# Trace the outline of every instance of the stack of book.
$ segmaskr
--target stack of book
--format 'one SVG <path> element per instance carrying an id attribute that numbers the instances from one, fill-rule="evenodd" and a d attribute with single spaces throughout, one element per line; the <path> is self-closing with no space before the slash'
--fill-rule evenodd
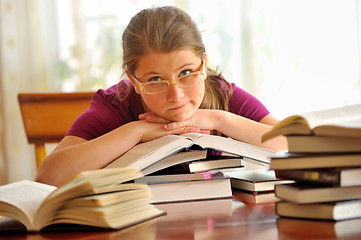
<path id="1" fill-rule="evenodd" d="M 276 185 L 274 194 L 281 199 L 276 205 L 276 212 L 279 216 L 331 220 L 343 220 L 361 217 L 361 104 L 339 108 L 314 112 L 301 115 L 294 115 L 283 120 L 262 137 L 264 141 L 275 136 L 284 135 L 289 143 L 289 151 L 279 152 L 271 156 L 270 169 L 275 171 L 277 177 L 284 179 L 293 179 L 296 183 Z"/>
<path id="2" fill-rule="evenodd" d="M 275 152 L 228 138 L 218 136 L 193 133 L 179 135 L 170 135 L 155 139 L 151 141 L 138 144 L 127 152 L 109 164 L 106 168 L 131 167 L 138 169 L 146 176 L 135 181 L 148 184 L 152 192 L 152 203 L 158 203 L 215 199 L 224 198 L 232 198 L 232 190 L 229 176 L 222 174 L 221 169 L 239 169 L 243 167 L 243 162 L 245 158 L 258 164 L 269 167 L 269 156 Z M 215 151 L 226 153 L 223 155 L 212 155 L 208 153 Z"/>
<path id="3" fill-rule="evenodd" d="M 275 177 L 274 171 L 258 169 L 256 170 L 236 171 L 230 170 L 225 172 L 231 179 L 231 186 L 233 190 L 233 194 L 236 199 L 248 204 L 269 203 L 276 202 L 279 200 L 275 195 L 274 189 L 276 184 L 283 184 L 295 182 L 292 180 L 284 180 Z"/>

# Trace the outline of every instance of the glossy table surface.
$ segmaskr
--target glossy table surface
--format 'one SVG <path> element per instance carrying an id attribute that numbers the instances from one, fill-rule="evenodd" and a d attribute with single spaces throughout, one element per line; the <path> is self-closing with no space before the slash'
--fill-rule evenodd
<path id="1" fill-rule="evenodd" d="M 50 233 L 21 233 L 5 235 L 0 236 L 0 239 L 29 239 L 33 240 L 50 239 L 77 239 L 81 240 L 102 239 L 130 239 L 135 240 L 139 239 L 143 240 L 160 239 L 193 239 L 197 240 L 206 239 L 222 240 L 231 239 L 265 239 L 269 240 L 278 239 L 336 239 L 337 237 L 351 239 L 361 239 L 361 220 L 359 219 L 339 222 L 303 220 L 280 218 L 275 214 L 275 203 L 261 204 L 245 204 L 238 200 L 236 195 L 234 199 L 223 199 L 203 201 L 188 202 L 156 205 L 157 207 L 167 212 L 167 215 L 127 229 L 115 231 L 54 232 Z"/>

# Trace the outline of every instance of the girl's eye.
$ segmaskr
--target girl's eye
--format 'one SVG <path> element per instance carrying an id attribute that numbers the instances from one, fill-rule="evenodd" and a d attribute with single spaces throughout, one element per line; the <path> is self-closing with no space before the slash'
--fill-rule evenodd
<path id="1" fill-rule="evenodd" d="M 191 74 L 192 72 L 192 70 L 187 69 L 182 71 L 181 70 L 180 77 L 182 76 L 185 76 Z"/>
<path id="2" fill-rule="evenodd" d="M 152 82 L 161 81 L 161 78 L 157 76 L 158 77 L 153 77 L 148 80 L 148 82 Z"/>

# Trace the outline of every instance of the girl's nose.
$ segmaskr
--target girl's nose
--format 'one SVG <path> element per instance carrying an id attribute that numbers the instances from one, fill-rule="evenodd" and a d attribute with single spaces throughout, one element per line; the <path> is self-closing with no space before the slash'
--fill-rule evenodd
<path id="1" fill-rule="evenodd" d="M 168 93 L 168 101 L 175 102 L 176 102 L 183 98 L 184 96 L 184 94 L 183 89 L 179 88 L 176 84 L 172 84 L 169 86 Z"/>

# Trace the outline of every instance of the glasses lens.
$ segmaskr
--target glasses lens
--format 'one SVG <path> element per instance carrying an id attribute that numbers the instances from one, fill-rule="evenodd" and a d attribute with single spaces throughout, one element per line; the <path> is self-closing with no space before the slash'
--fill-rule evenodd
<path id="1" fill-rule="evenodd" d="M 165 82 L 150 82 L 152 83 L 148 83 L 143 86 L 145 91 L 148 93 L 159 93 L 167 91 L 169 84 Z"/>
<path id="2" fill-rule="evenodd" d="M 181 88 L 187 88 L 197 84 L 203 80 L 203 77 L 201 77 L 201 72 L 194 72 L 192 73 L 182 77 L 177 80 L 177 86 Z M 170 84 L 174 84 L 166 81 L 161 81 L 157 82 L 150 82 L 143 85 L 143 88 L 146 93 L 151 94 L 155 94 L 165 92 L 168 90 Z"/>
<path id="3" fill-rule="evenodd" d="M 183 77 L 178 79 L 178 86 L 182 88 L 185 88 L 190 87 L 198 83 L 202 80 L 200 76 L 200 72 L 196 72 L 189 74 Z"/>

